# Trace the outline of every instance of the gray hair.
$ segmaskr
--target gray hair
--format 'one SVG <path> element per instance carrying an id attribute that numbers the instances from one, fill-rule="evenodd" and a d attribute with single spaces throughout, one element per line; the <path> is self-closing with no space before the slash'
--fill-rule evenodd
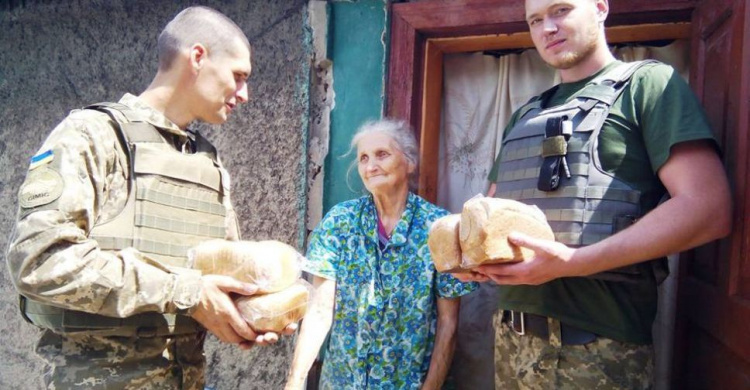
<path id="1" fill-rule="evenodd" d="M 181 50 L 196 43 L 201 43 L 206 47 L 209 53 L 225 53 L 231 50 L 237 38 L 250 50 L 250 44 L 244 32 L 228 17 L 216 10 L 203 6 L 193 6 L 182 11 L 173 18 L 159 35 L 157 43 L 157 47 L 159 62 L 159 70 L 168 70 Z"/>
<path id="2" fill-rule="evenodd" d="M 419 155 L 419 150 L 416 138 L 412 129 L 405 121 L 386 118 L 379 120 L 369 121 L 360 126 L 351 141 L 348 154 L 356 151 L 359 143 L 365 135 L 376 134 L 384 134 L 390 137 L 395 143 L 397 149 L 403 153 L 408 162 L 412 164 L 415 168 L 409 179 L 409 188 L 416 191 L 417 185 L 417 171 Z M 350 172 L 357 164 L 356 156 L 349 169 Z M 349 176 L 347 171 L 347 178 Z"/>

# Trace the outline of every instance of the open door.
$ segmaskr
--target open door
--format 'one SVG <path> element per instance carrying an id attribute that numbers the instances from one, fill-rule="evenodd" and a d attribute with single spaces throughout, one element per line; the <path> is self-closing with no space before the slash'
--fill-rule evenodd
<path id="1" fill-rule="evenodd" d="M 681 23 L 689 21 L 692 46 L 691 85 L 702 102 L 723 149 L 723 160 L 729 174 L 735 202 L 733 233 L 730 238 L 681 254 L 681 262 L 677 326 L 676 330 L 672 388 L 750 389 L 750 316 L 750 232 L 747 227 L 750 216 L 750 197 L 747 184 L 750 171 L 750 16 L 750 0 L 632 0 L 612 2 L 607 26 L 621 28 L 628 34 L 647 30 L 649 24 L 658 24 L 662 34 L 664 24 L 673 23 L 674 34 L 680 35 Z M 434 161 L 437 155 L 436 128 L 439 123 L 440 84 L 428 80 L 439 80 L 442 53 L 507 47 L 523 47 L 525 39 L 523 2 L 500 0 L 442 0 L 393 4 L 387 99 L 387 115 L 408 120 L 415 128 L 419 139 L 423 169 L 420 173 L 420 194 L 434 202 L 437 176 Z M 471 50 L 455 49 L 476 44 Z M 640 36 L 630 41 L 647 40 Z"/>
<path id="2" fill-rule="evenodd" d="M 683 255 L 679 288 L 674 379 L 674 388 L 725 389 L 750 389 L 750 259 L 747 253 L 750 248 L 748 225 L 750 199 L 747 186 L 749 169 L 748 149 L 750 145 L 750 19 L 750 0 L 703 0 L 697 5 L 692 22 L 692 58 L 691 85 L 701 101 L 723 150 L 723 159 L 732 183 L 735 205 L 733 234 L 727 239 L 701 247 Z"/>

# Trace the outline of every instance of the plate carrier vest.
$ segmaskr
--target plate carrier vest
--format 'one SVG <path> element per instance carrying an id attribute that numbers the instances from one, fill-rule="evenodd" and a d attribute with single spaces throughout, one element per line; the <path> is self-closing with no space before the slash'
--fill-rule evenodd
<path id="1" fill-rule="evenodd" d="M 88 236 L 96 240 L 102 250 L 118 251 L 131 246 L 165 266 L 188 267 L 187 250 L 205 240 L 226 238 L 226 209 L 222 202 L 228 190 L 228 181 L 220 167 L 215 148 L 199 133 L 192 133 L 193 154 L 182 154 L 166 141 L 159 131 L 132 109 L 119 103 L 99 103 L 86 107 L 108 114 L 117 125 L 115 129 L 127 155 L 130 169 L 128 176 L 128 199 L 123 210 L 107 221 L 97 221 Z M 62 332 L 131 327 L 139 334 L 162 335 L 193 333 L 203 328 L 190 317 L 177 314 L 143 313 L 124 318 L 116 318 L 55 307 L 21 297 L 22 311 L 28 321 L 38 326 Z"/>
<path id="2" fill-rule="evenodd" d="M 571 247 L 578 247 L 593 244 L 631 225 L 642 216 L 640 192 L 603 170 L 599 157 L 597 140 L 610 108 L 628 84 L 634 72 L 642 66 L 656 61 L 648 60 L 618 65 L 592 80 L 569 102 L 553 107 L 546 107 L 547 100 L 557 91 L 557 86 L 534 98 L 520 109 L 519 119 L 504 139 L 501 149 L 496 197 L 516 200 L 539 207 L 545 214 L 557 241 Z M 601 280 L 637 282 L 655 278 L 659 283 L 667 274 L 666 262 L 662 259 L 619 268 L 590 276 Z"/>

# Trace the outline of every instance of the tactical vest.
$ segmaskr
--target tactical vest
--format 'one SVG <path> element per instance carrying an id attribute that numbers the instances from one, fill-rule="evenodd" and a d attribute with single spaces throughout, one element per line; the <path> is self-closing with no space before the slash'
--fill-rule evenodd
<path id="1" fill-rule="evenodd" d="M 545 214 L 557 241 L 571 247 L 578 247 L 593 244 L 629 226 L 642 216 L 640 192 L 603 170 L 599 157 L 597 140 L 610 108 L 628 84 L 633 73 L 644 64 L 655 61 L 643 61 L 618 65 L 588 83 L 580 93 L 567 103 L 553 107 L 546 107 L 546 101 L 556 92 L 556 86 L 523 106 L 517 122 L 504 139 L 501 150 L 496 197 L 516 200 L 539 207 Z M 662 278 L 665 265 L 658 265 L 659 271 L 655 274 L 649 262 L 620 268 L 591 276 L 598 279 L 617 281 L 640 281 L 646 278 Z"/>
<path id="2" fill-rule="evenodd" d="M 113 103 L 100 103 L 88 107 L 108 114 L 118 125 L 116 130 L 127 154 L 129 163 L 128 184 L 129 196 L 123 211 L 106 221 L 97 221 L 88 236 L 96 240 L 102 250 L 117 251 L 131 247 L 167 266 L 188 267 L 187 254 L 188 249 L 208 239 L 226 238 L 226 209 L 223 203 L 227 181 L 219 167 L 215 149 L 205 138 L 196 133 L 191 154 L 181 153 L 152 125 L 129 107 Z M 30 300 L 22 301 L 26 315 L 35 325 L 64 331 L 121 327 L 147 328 L 159 334 L 188 333 L 198 331 L 201 327 L 190 317 L 169 314 L 145 313 L 121 319 L 53 307 Z"/>

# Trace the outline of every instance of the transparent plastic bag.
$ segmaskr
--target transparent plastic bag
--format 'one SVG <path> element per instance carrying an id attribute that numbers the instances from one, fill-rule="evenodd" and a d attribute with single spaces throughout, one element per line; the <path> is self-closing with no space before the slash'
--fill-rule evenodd
<path id="1" fill-rule="evenodd" d="M 438 272 L 449 272 L 453 273 L 460 272 L 469 272 L 461 268 L 461 250 L 459 240 L 459 227 L 461 216 L 460 214 L 451 214 L 442 217 L 434 221 L 430 227 L 428 238 L 428 246 L 430 250 L 432 260 Z"/>
<path id="2" fill-rule="evenodd" d="M 528 248 L 520 247 L 509 242 L 507 237 L 514 232 L 519 232 L 538 239 L 554 240 L 554 235 L 547 221 L 544 213 L 539 208 L 513 200 L 498 198 L 475 198 L 465 202 L 462 212 L 459 233 L 460 244 L 463 255 L 461 267 L 469 269 L 485 264 L 523 261 L 534 257 L 534 251 Z"/>
<path id="3" fill-rule="evenodd" d="M 256 332 L 280 332 L 289 325 L 300 321 L 306 313 L 310 302 L 313 290 L 312 285 L 304 280 L 298 279 L 294 284 L 278 292 L 261 295 L 249 296 L 242 296 L 235 299 L 235 303 L 241 315 Z"/>
<path id="4" fill-rule="evenodd" d="M 264 241 L 238 241 L 212 240 L 204 242 L 193 248 L 188 253 L 189 264 L 192 268 L 200 270 L 205 274 L 216 274 L 230 276 L 243 282 L 255 284 L 258 288 L 260 293 L 270 293 L 279 291 L 293 284 L 301 275 L 301 267 L 305 258 L 292 247 L 279 241 L 270 240 Z"/>

